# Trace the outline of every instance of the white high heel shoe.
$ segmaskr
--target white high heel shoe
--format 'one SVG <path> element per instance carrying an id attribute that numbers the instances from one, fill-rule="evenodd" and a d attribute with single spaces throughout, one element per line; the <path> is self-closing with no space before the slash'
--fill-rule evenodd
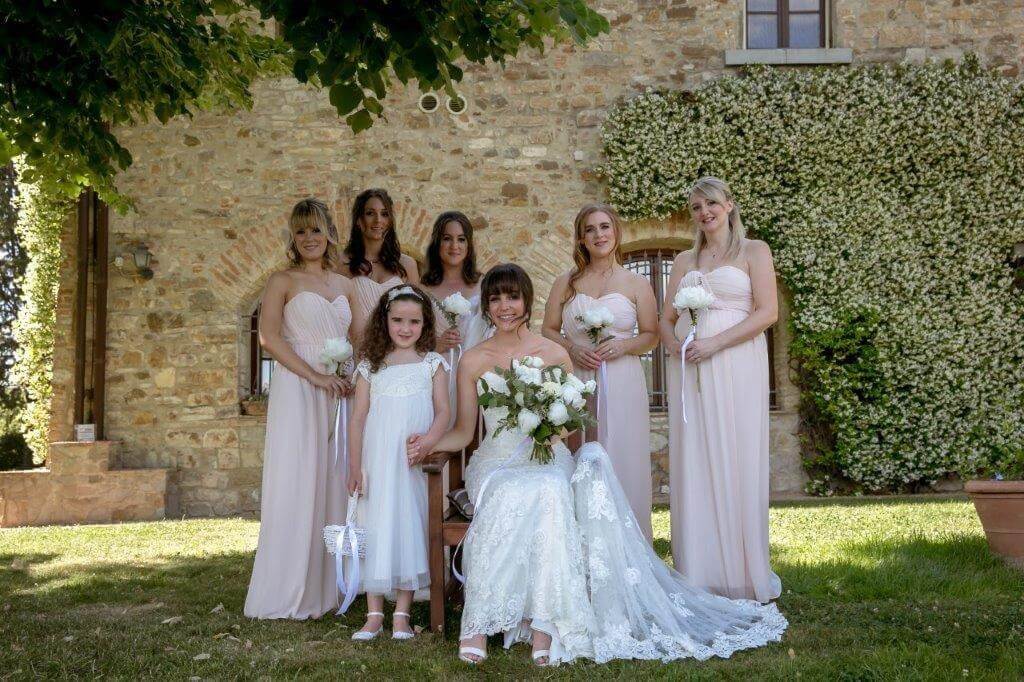
<path id="1" fill-rule="evenodd" d="M 359 630 L 352 634 L 351 639 L 357 641 L 369 641 L 374 639 L 383 631 L 383 622 L 380 627 L 375 631 L 369 631 Z M 383 619 L 385 613 L 379 612 L 368 612 L 366 617 L 379 616 Z"/>
<path id="2" fill-rule="evenodd" d="M 397 630 L 393 630 L 392 639 L 405 641 L 414 638 L 415 634 L 414 632 L 405 632 Z M 393 616 L 401 616 L 406 618 L 409 623 L 411 629 L 411 621 L 409 613 L 403 612 L 395 611 Z"/>

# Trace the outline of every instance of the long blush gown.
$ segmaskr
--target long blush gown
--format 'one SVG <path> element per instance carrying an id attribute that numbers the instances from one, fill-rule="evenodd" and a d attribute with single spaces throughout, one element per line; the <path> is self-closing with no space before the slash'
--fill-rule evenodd
<path id="1" fill-rule="evenodd" d="M 769 566 L 768 506 L 769 478 L 769 388 L 767 346 L 764 334 L 721 351 L 698 365 L 687 363 L 685 370 L 685 410 L 687 422 L 683 423 L 680 358 L 672 357 L 669 364 L 670 488 L 672 552 L 676 568 L 697 585 L 722 596 L 766 602 L 781 595 L 781 581 Z M 696 270 L 686 273 L 679 286 L 705 286 L 716 297 L 710 309 L 698 313 L 696 339 L 710 337 L 739 323 L 750 314 L 753 304 L 750 278 L 742 269 L 726 264 L 706 274 Z M 684 340 L 690 328 L 690 314 L 684 311 L 676 325 L 676 337 Z M 697 372 L 702 382 L 698 391 Z"/>
<path id="2" fill-rule="evenodd" d="M 359 276 L 352 278 L 355 291 L 353 297 L 354 316 L 359 320 L 368 320 L 383 294 L 392 287 L 402 283 L 402 279 L 396 275 L 380 283 L 366 276 Z M 353 333 L 361 336 L 364 329 L 353 329 Z"/>
<path id="3" fill-rule="evenodd" d="M 653 538 L 651 523 L 652 493 L 649 403 L 645 376 L 639 357 L 634 355 L 627 355 L 605 363 L 605 376 L 607 385 L 602 392 L 600 408 L 595 416 L 598 421 L 598 440 L 605 448 L 643 534 L 650 542 Z M 635 305 L 629 298 L 617 292 L 613 292 L 596 299 L 579 292 L 563 306 L 562 321 L 563 332 L 575 344 L 590 348 L 595 347 L 584 327 L 575 319 L 589 308 L 603 306 L 612 312 L 615 321 L 605 333 L 619 338 L 629 338 L 635 335 L 637 316 Z M 574 372 L 583 380 L 598 378 L 599 373 L 575 367 Z"/>
<path id="4" fill-rule="evenodd" d="M 315 618 L 338 607 L 335 564 L 325 548 L 322 533 L 326 525 L 344 523 L 346 500 L 343 458 L 335 456 L 332 438 L 338 401 L 281 365 L 276 363 L 271 381 L 263 465 L 261 519 L 257 552 L 244 609 L 245 616 L 256 618 Z M 327 338 L 345 338 L 352 317 L 347 297 L 341 296 L 329 301 L 315 292 L 301 292 L 286 303 L 283 313 L 282 335 L 300 357 L 319 371 L 326 371 L 317 359 Z"/>

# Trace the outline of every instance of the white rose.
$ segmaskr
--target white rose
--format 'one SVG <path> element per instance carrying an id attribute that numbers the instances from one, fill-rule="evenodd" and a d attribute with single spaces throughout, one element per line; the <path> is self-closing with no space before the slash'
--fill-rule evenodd
<path id="1" fill-rule="evenodd" d="M 561 382 L 563 378 L 564 373 L 561 367 L 554 367 L 552 370 L 552 376 L 556 381 Z"/>
<path id="2" fill-rule="evenodd" d="M 524 365 L 519 366 L 515 371 L 518 378 L 523 382 L 529 385 L 536 386 L 541 386 L 543 379 L 540 371 L 541 370 Z"/>
<path id="3" fill-rule="evenodd" d="M 487 385 L 491 391 L 509 396 L 510 392 L 506 380 L 500 376 L 493 372 L 488 371 L 482 375 L 482 379 Z"/>
<path id="4" fill-rule="evenodd" d="M 330 338 L 325 341 L 324 353 L 336 362 L 343 362 L 351 357 L 353 353 L 352 347 L 346 338 Z"/>
<path id="5" fill-rule="evenodd" d="M 455 292 L 442 300 L 441 304 L 442 310 L 456 316 L 463 316 L 469 314 L 472 309 L 471 303 L 459 292 Z"/>
<path id="6" fill-rule="evenodd" d="M 582 395 L 578 388 L 570 384 L 567 384 L 562 387 L 561 397 L 564 402 L 571 405 L 576 406 L 578 401 L 582 400 Z"/>
<path id="7" fill-rule="evenodd" d="M 536 369 L 540 369 L 544 367 L 544 363 L 542 359 L 538 357 L 534 356 L 525 356 L 522 363 L 529 367 Z"/>
<path id="8" fill-rule="evenodd" d="M 568 411 L 565 404 L 560 401 L 554 401 L 548 409 L 547 418 L 554 426 L 560 426 L 568 421 L 569 417 Z"/>
<path id="9" fill-rule="evenodd" d="M 566 379 L 566 383 L 572 386 L 582 393 L 585 389 L 585 383 L 581 380 L 575 375 L 570 373 Z"/>
<path id="10" fill-rule="evenodd" d="M 515 403 L 521 407 L 524 406 L 525 400 L 525 395 L 521 392 L 517 392 L 515 395 Z"/>
<path id="11" fill-rule="evenodd" d="M 610 316 L 610 312 L 605 307 L 594 307 L 584 311 L 581 317 L 584 324 L 589 328 L 600 328 L 605 326 L 606 313 Z"/>
<path id="12" fill-rule="evenodd" d="M 609 309 L 602 307 L 600 311 L 602 315 L 602 321 L 604 324 L 604 326 L 611 326 L 614 322 L 614 315 Z"/>
<path id="13" fill-rule="evenodd" d="M 544 381 L 541 386 L 541 392 L 551 397 L 556 397 L 562 394 L 562 386 L 558 382 L 550 381 Z"/>
<path id="14" fill-rule="evenodd" d="M 714 296 L 708 290 L 703 287 L 697 286 L 680 288 L 676 293 L 673 300 L 673 307 L 679 310 L 689 309 L 694 310 L 700 310 L 709 307 L 714 300 Z"/>
<path id="15" fill-rule="evenodd" d="M 583 393 L 588 394 L 593 394 L 597 388 L 597 384 L 595 380 L 588 380 L 584 385 Z"/>
<path id="16" fill-rule="evenodd" d="M 517 421 L 519 429 L 524 435 L 532 434 L 535 429 L 539 426 L 542 420 L 536 413 L 528 409 L 522 409 L 517 416 Z"/>

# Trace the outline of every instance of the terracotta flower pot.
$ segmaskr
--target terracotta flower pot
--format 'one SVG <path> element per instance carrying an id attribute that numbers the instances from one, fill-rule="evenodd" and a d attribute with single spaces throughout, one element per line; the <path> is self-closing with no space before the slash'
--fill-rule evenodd
<path id="1" fill-rule="evenodd" d="M 265 399 L 258 400 L 247 399 L 240 401 L 240 405 L 242 414 L 250 416 L 266 416 L 268 401 Z"/>
<path id="2" fill-rule="evenodd" d="M 1024 566 L 1024 480 L 999 481 L 993 480 L 976 480 L 966 482 L 965 490 L 971 497 L 984 529 L 990 547 L 993 552 L 1009 559 L 1015 564 Z"/>

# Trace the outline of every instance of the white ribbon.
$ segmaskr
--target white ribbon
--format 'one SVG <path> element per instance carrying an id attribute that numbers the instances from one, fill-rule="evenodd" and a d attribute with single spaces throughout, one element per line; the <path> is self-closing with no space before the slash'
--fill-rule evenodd
<path id="1" fill-rule="evenodd" d="M 449 395 L 453 395 L 455 390 L 456 376 L 455 368 L 456 366 L 456 348 L 451 348 L 449 351 Z M 463 345 L 459 343 L 457 347 L 459 360 L 461 360 L 461 356 L 463 353 Z"/>
<path id="2" fill-rule="evenodd" d="M 347 450 L 347 397 L 343 397 L 339 400 L 338 409 L 335 418 L 333 438 L 334 450 L 334 464 L 336 468 L 340 459 L 344 461 L 343 478 L 347 472 L 348 455 Z"/>
<path id="3" fill-rule="evenodd" d="M 358 494 L 352 494 L 349 499 L 346 523 L 343 531 L 336 540 L 336 583 L 338 588 L 344 595 L 343 601 L 336 615 L 344 614 L 357 596 L 360 578 L 359 541 L 354 525 Z M 344 575 L 344 562 L 345 556 L 341 550 L 346 536 L 350 536 L 350 555 L 353 567 L 350 580 L 346 581 Z"/>
<path id="4" fill-rule="evenodd" d="M 607 383 L 606 362 L 602 361 L 599 366 L 597 377 L 597 387 L 596 406 L 598 434 L 598 442 L 600 439 L 600 430 L 603 423 L 607 430 L 607 424 L 605 421 L 605 416 L 602 412 L 602 406 L 607 407 Z M 584 436 L 583 440 L 586 444 L 586 429 L 583 430 Z"/>
<path id="5" fill-rule="evenodd" d="M 470 527 L 463 538 L 456 547 L 452 554 L 452 558 L 451 567 L 453 576 L 461 583 L 465 584 L 466 580 L 465 576 L 459 572 L 456 567 L 454 559 L 456 555 L 462 547 L 466 537 L 468 536 L 473 523 L 479 516 L 480 506 L 484 493 L 493 477 L 499 472 L 509 466 L 512 462 L 526 454 L 526 448 L 532 448 L 533 440 L 532 436 L 526 436 L 520 444 L 513 452 L 503 463 L 484 478 L 477 495 L 473 503 L 474 507 L 473 517 L 470 522 Z"/>
<path id="6" fill-rule="evenodd" d="M 687 348 L 694 339 L 696 330 L 696 325 L 692 325 L 681 347 L 680 353 L 681 359 L 681 405 L 683 420 L 684 423 L 688 423 L 685 408 L 685 368 L 686 364 L 685 353 Z M 695 371 L 698 371 L 695 366 Z"/>

